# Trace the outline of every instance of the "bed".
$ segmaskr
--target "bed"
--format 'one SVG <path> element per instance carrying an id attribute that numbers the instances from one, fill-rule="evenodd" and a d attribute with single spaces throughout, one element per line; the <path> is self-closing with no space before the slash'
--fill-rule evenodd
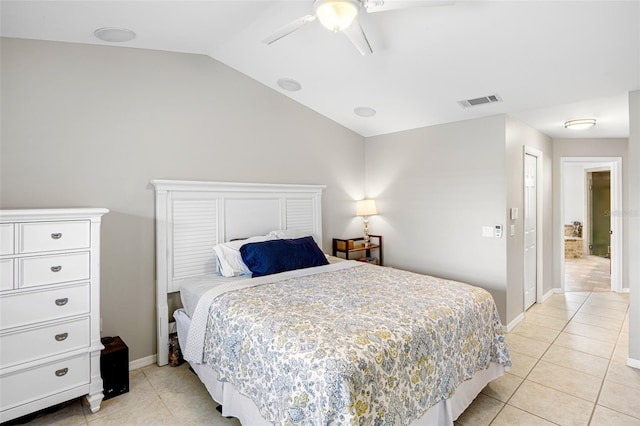
<path id="1" fill-rule="evenodd" d="M 156 202 L 158 365 L 168 364 L 169 302 L 179 291 L 182 306 L 173 313 L 182 352 L 225 416 L 237 417 L 243 425 L 298 424 L 358 424 L 451 425 L 488 383 L 502 375 L 510 362 L 495 304 L 487 291 L 470 285 L 359 262 L 338 260 L 322 253 L 321 185 L 284 185 L 153 180 Z M 219 276 L 228 263 L 220 250 L 229 245 L 242 252 L 242 266 L 254 271 L 254 276 Z M 294 265 L 272 267 L 285 257 Z M 296 260 L 297 254 L 309 252 L 308 259 Z"/>

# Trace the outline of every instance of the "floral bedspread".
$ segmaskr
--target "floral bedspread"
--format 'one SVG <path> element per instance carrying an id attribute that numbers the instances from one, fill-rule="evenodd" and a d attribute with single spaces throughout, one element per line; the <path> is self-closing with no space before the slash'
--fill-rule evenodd
<path id="1" fill-rule="evenodd" d="M 220 381 L 232 382 L 238 391 L 252 399 L 266 419 L 276 424 L 331 425 L 406 425 L 423 415 L 431 406 L 453 395 L 457 386 L 494 362 L 509 366 L 510 361 L 496 307 L 490 294 L 481 288 L 400 270 L 353 262 L 353 267 L 244 288 L 217 296 L 209 308 L 202 360 L 218 372 Z"/>

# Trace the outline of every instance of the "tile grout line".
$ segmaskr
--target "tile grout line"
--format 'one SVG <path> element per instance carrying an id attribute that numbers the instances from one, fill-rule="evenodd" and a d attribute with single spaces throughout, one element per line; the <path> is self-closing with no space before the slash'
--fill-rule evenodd
<path id="1" fill-rule="evenodd" d="M 612 352 L 609 358 L 606 371 L 601 383 L 600 388 L 597 395 L 595 404 L 590 417 L 588 424 L 590 425 L 593 420 L 593 418 L 597 406 L 601 396 L 605 381 L 609 372 L 609 367 L 610 369 L 612 363 L 618 341 L 622 332 L 622 326 L 618 332 L 618 337 L 615 344 Z M 608 407 L 605 407 L 611 410 L 621 414 L 626 415 L 626 414 L 613 409 Z M 625 312 L 625 318 L 628 314 L 629 306 L 627 305 Z"/>
<path id="2" fill-rule="evenodd" d="M 601 380 L 600 386 L 594 403 L 588 420 L 586 425 L 591 425 L 595 412 L 600 396 L 608 370 L 610 362 L 611 362 L 611 358 L 613 355 L 613 350 L 609 356 L 609 360 L 607 364 L 607 368 L 605 371 L 604 377 Z M 585 302 L 590 299 L 593 293 L 591 293 L 587 299 L 586 298 Z M 578 311 L 583 307 L 581 305 L 581 307 Z M 614 351 L 615 349 L 615 343 L 614 345 Z"/>
<path id="3" fill-rule="evenodd" d="M 593 407 L 587 424 L 590 424 L 592 422 L 596 407 L 597 407 L 608 371 L 610 366 L 613 361 L 613 357 L 617 343 L 622 332 L 622 328 L 621 326 L 617 333 L 617 338 L 613 349 L 608 358 L 599 357 L 607 360 L 607 368 L 604 377 L 602 377 L 600 386 L 595 402 L 593 402 Z M 517 388 L 505 404 L 506 406 L 513 396 L 535 368 L 539 363 L 547 352 L 555 342 L 560 335 L 559 333 L 558 335 L 550 344 L 548 348 L 547 348 L 536 362 L 523 381 Z M 573 319 L 582 308 L 585 304 L 592 296 L 594 292 L 590 292 L 589 296 L 582 302 L 580 306 L 567 322 L 563 328 L 560 332 L 561 334 L 566 327 Z M 625 317 L 628 313 L 628 308 L 629 310 L 628 303 L 625 312 Z M 616 412 L 625 415 L 625 413 L 620 412 L 616 410 L 606 407 Z M 583 400 L 585 399 L 577 397 L 575 395 L 567 394 Z M 534 382 L 543 386 L 549 387 L 539 383 Z M 587 352 L 577 351 L 580 352 L 585 353 Z M 559 391 L 559 392 L 566 393 L 566 392 Z M 580 337 L 586 337 L 585 335 Z M 587 324 L 589 326 L 593 326 L 588 324 Z M 590 402 L 590 401 L 584 400 Z"/>
<path id="4" fill-rule="evenodd" d="M 522 409 L 511 405 L 509 403 L 513 397 L 528 378 L 531 373 L 538 365 L 544 356 L 555 342 L 568 325 L 585 305 L 587 301 L 591 298 L 594 292 L 589 292 L 589 296 L 586 297 L 579 307 L 567 321 L 565 325 L 560 332 L 549 345 L 536 361 L 531 369 L 522 380 L 522 382 L 518 385 L 498 412 L 489 423 L 492 424 L 504 409 L 508 405 L 523 411 L 529 414 L 547 421 L 554 423 L 556 423 Z M 617 338 L 612 351 L 607 358 L 599 357 L 607 360 L 607 367 L 604 376 L 600 379 L 601 381 L 598 393 L 594 402 L 590 401 L 584 399 L 553 388 L 549 388 L 557 391 L 593 404 L 593 407 L 587 424 L 589 424 L 593 421 L 593 417 L 600 398 L 606 377 L 610 367 L 614 361 L 613 358 L 620 336 L 622 333 L 623 327 L 621 326 L 617 333 Z M 570 348 L 566 348 L 568 349 L 594 356 L 596 355 Z M 626 414 L 608 407 L 607 408 L 620 414 L 627 415 Z M 503 402 L 486 394 L 484 395 L 488 397 L 500 402 Z M 584 324 L 591 327 L 602 328 L 591 324 Z M 628 303 L 624 314 L 628 316 Z M 532 382 L 542 386 L 547 387 L 547 386 L 536 382 Z M 572 368 L 564 367 L 570 370 Z"/>
<path id="5" fill-rule="evenodd" d="M 584 304 L 591 296 L 592 292 L 589 292 L 589 296 L 586 297 L 579 307 L 571 316 L 563 327 L 562 329 L 536 361 L 533 366 L 526 375 L 523 379 L 521 383 L 517 386 L 513 392 L 498 412 L 495 417 L 491 420 L 490 424 L 492 424 L 499 415 L 509 403 L 513 397 L 525 382 L 531 373 L 536 367 L 560 335 L 564 329 L 574 317 Z M 511 406 L 525 412 L 529 414 L 542 419 L 551 423 L 559 424 L 548 419 L 543 418 L 535 414 L 522 409 L 515 406 Z M 547 386 L 539 384 L 550 389 L 556 390 Z M 592 415 L 595 408 L 595 402 L 594 404 L 594 409 L 592 409 Z M 525 320 L 526 318 L 526 311 L 525 313 Z M 537 384 L 537 382 L 531 382 Z M 566 394 L 572 396 L 574 395 Z"/>

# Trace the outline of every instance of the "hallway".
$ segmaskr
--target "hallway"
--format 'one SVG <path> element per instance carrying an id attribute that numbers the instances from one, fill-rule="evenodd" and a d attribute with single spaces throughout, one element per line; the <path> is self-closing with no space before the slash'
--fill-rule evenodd
<path id="1" fill-rule="evenodd" d="M 606 292 L 611 291 L 610 259 L 591 255 L 587 255 L 580 258 L 573 259 L 569 258 L 565 259 L 565 292 Z"/>

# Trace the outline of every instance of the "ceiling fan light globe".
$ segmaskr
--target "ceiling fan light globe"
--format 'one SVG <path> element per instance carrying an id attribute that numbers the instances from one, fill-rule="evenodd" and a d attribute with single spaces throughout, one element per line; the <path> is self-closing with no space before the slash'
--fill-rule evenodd
<path id="1" fill-rule="evenodd" d="M 359 11 L 359 4 L 354 0 L 318 0 L 315 4 L 315 14 L 323 26 L 328 29 L 335 32 L 341 31 L 350 26 L 356 17 Z"/>

